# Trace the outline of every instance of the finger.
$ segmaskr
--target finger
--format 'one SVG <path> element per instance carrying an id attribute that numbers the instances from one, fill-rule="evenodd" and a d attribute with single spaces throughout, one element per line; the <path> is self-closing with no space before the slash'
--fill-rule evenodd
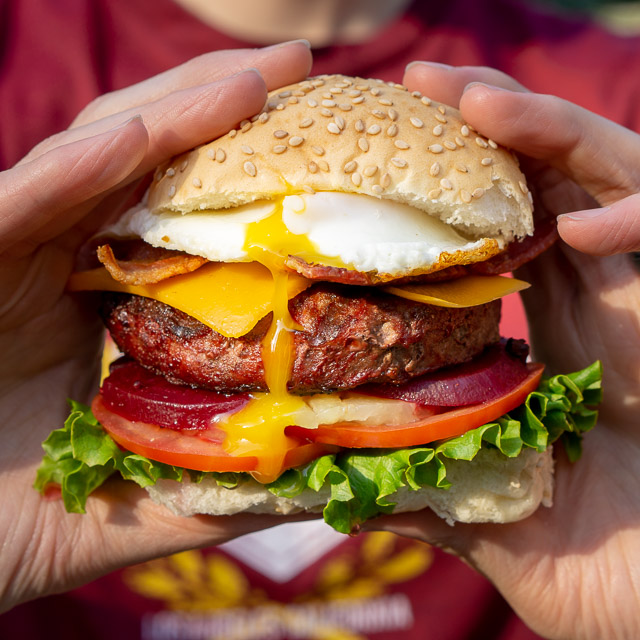
<path id="1" fill-rule="evenodd" d="M 149 142 L 147 153 L 140 166 L 139 175 L 151 169 L 172 156 L 215 138 L 227 132 L 243 119 L 250 117 L 261 110 L 266 100 L 266 89 L 262 78 L 256 70 L 251 69 L 228 78 L 208 84 L 179 90 L 139 108 L 132 108 L 89 124 L 66 131 L 41 145 L 34 151 L 37 156 L 42 149 L 51 148 L 100 133 L 113 127 L 135 115 L 141 116 L 149 133 Z"/>
<path id="2" fill-rule="evenodd" d="M 481 82 L 510 89 L 516 91 L 526 91 L 526 88 L 505 73 L 488 67 L 462 66 L 458 67 L 427 61 L 414 61 L 407 66 L 403 80 L 403 84 L 411 91 L 419 91 L 434 100 L 457 107 L 466 86 L 473 82 Z"/>
<path id="3" fill-rule="evenodd" d="M 599 256 L 611 255 L 636 251 L 640 251 L 640 226 L 638 222 L 640 215 L 640 195 L 636 194 L 621 200 L 607 207 L 592 209 L 564 214 L 558 217 L 558 230 L 560 235 L 565 242 L 581 252 Z"/>
<path id="4" fill-rule="evenodd" d="M 120 183 L 136 169 L 145 155 L 148 143 L 147 132 L 140 118 L 134 118 L 119 128 L 57 148 L 31 162 L 0 173 L 0 254 L 10 249 L 13 256 L 20 252 L 15 245 L 25 242 L 31 247 L 68 228 L 77 221 L 77 217 L 70 213 L 75 206 L 102 194 Z"/>
<path id="5" fill-rule="evenodd" d="M 218 81 L 250 68 L 256 68 L 262 76 L 268 90 L 274 89 L 301 80 L 309 73 L 312 61 L 308 42 L 304 39 L 260 49 L 242 49 L 220 51 L 205 54 L 163 73 L 127 88 L 107 94 L 90 103 L 74 120 L 72 127 L 83 125 L 122 111 L 137 108 L 151 101 L 157 101 L 175 91 Z"/>
<path id="6" fill-rule="evenodd" d="M 636 193 L 640 186 L 640 136 L 608 120 L 557 97 L 506 90 L 482 84 L 471 84 L 461 98 L 460 107 L 464 118 L 485 135 L 528 156 L 547 162 L 575 181 L 604 206 Z"/>

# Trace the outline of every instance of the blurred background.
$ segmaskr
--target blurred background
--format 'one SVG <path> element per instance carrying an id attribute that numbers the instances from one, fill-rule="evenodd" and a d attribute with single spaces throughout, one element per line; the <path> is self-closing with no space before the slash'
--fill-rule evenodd
<path id="1" fill-rule="evenodd" d="M 317 522 L 284 526 L 242 538 L 217 549 L 195 550 L 114 573 L 71 592 L 27 603 L 0 617 L 0 638 L 43 639 L 198 640 L 315 638 L 328 640 L 461 639 L 530 640 L 537 637 L 517 619 L 499 593 L 483 578 L 455 558 L 425 544 L 377 532 L 346 538 Z M 463 0 L 405 1 L 365 35 L 334 41 L 320 38 L 315 44 L 313 74 L 337 72 L 400 81 L 405 64 L 417 58 L 454 64 L 487 65 L 502 69 L 533 90 L 560 95 L 637 131 L 640 126 L 640 3 L 602 0 Z M 208 50 L 252 46 L 263 43 L 252 39 L 258 28 L 250 9 L 266 14 L 282 2 L 242 0 L 155 0 L 0 0 L 0 170 L 11 166 L 40 140 L 69 125 L 76 113 L 98 95 L 132 84 Z M 504 303 L 503 335 L 527 337 L 526 321 L 517 297 Z M 294 37 L 307 37 L 305 28 L 293 26 Z M 371 12 L 381 12 L 384 2 L 371 1 Z M 296 0 L 288 7 L 300 10 L 306 0 Z M 235 20 L 220 13 L 226 5 Z M 318 8 L 322 0 L 308 2 Z"/>

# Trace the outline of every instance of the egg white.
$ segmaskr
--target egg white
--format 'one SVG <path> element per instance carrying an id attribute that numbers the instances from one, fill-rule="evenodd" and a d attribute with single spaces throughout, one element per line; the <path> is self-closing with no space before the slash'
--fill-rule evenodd
<path id="1" fill-rule="evenodd" d="M 154 246 L 200 255 L 212 261 L 241 262 L 250 259 L 244 247 L 248 226 L 277 212 L 290 232 L 297 235 L 304 234 L 315 248 L 317 262 L 324 258 L 331 264 L 339 262 L 352 269 L 362 272 L 378 272 L 398 277 L 435 264 L 443 253 L 470 252 L 483 246 L 484 240 L 470 241 L 442 221 L 408 205 L 364 195 L 333 192 L 321 192 L 313 194 L 288 195 L 277 201 L 261 201 L 226 210 L 192 212 L 187 215 L 176 213 L 152 213 L 142 204 L 129 211 L 109 232 L 119 236 L 137 236 Z M 277 253 L 287 250 L 283 247 L 267 247 Z"/>

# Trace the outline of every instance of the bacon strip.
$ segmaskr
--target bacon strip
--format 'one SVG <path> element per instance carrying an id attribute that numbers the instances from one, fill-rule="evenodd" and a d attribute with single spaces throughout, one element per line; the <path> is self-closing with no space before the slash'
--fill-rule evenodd
<path id="1" fill-rule="evenodd" d="M 510 272 L 533 259 L 550 247 L 558 238 L 555 219 L 550 218 L 537 223 L 535 232 L 521 241 L 511 242 L 504 251 L 486 260 L 466 265 L 455 265 L 430 273 L 404 277 L 392 280 L 394 285 L 422 282 L 436 282 L 457 279 L 471 274 L 480 275 L 497 275 Z M 327 281 L 352 285 L 373 286 L 390 283 L 381 281 L 376 273 L 362 273 L 342 268 L 308 263 L 299 257 L 289 256 L 285 262 L 286 266 L 311 280 Z"/>
<path id="2" fill-rule="evenodd" d="M 188 254 L 183 252 L 153 247 L 145 243 L 141 242 L 128 245 L 123 253 L 127 254 L 123 258 L 117 259 L 112 248 L 109 244 L 99 246 L 96 253 L 99 260 L 115 280 L 124 284 L 135 285 L 143 285 L 156 283 L 168 278 L 194 271 L 207 262 L 205 258 Z"/>

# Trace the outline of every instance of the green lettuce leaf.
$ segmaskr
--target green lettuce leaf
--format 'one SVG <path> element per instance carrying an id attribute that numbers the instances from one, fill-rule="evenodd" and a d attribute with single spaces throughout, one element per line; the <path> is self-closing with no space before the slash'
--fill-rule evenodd
<path id="1" fill-rule="evenodd" d="M 325 521 L 339 531 L 348 533 L 367 519 L 394 511 L 393 495 L 402 487 L 415 491 L 427 486 L 445 490 L 451 486 L 447 476 L 447 460 L 472 461 L 482 447 L 495 448 L 508 457 L 517 457 L 525 447 L 541 452 L 558 439 L 562 441 L 571 461 L 580 458 L 582 434 L 592 429 L 598 419 L 596 407 L 601 401 L 601 364 L 597 362 L 579 372 L 554 376 L 542 381 L 538 389 L 530 394 L 523 404 L 507 415 L 457 437 L 432 445 L 398 449 L 356 449 L 323 456 L 301 467 L 287 471 L 265 487 L 277 496 L 292 498 L 306 491 L 328 490 L 329 497 L 324 513 Z M 60 486 L 65 507 L 69 512 L 84 513 L 87 497 L 115 472 L 144 488 L 162 479 L 183 480 L 185 469 L 161 463 L 121 450 L 99 424 L 88 407 L 72 401 L 70 415 L 63 428 L 52 432 L 43 445 L 45 455 L 37 473 L 35 488 L 42 492 L 52 483 Z M 230 491 L 243 482 L 254 482 L 247 473 L 214 473 L 186 470 L 192 482 L 200 482 L 205 478 L 210 478 Z"/>

